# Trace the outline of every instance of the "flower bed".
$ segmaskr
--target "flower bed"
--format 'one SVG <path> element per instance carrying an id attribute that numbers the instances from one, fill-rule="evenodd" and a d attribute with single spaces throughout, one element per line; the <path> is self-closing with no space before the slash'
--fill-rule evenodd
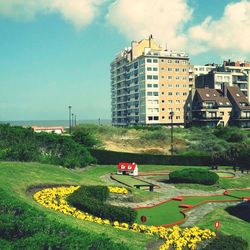
<path id="1" fill-rule="evenodd" d="M 45 207 L 50 208 L 68 215 L 74 216 L 75 218 L 88 221 L 97 223 L 103 225 L 110 225 L 116 228 L 123 230 L 128 230 L 147 234 L 151 235 L 155 235 L 166 240 L 164 244 L 160 248 L 160 250 L 166 250 L 172 245 L 176 250 L 180 250 L 187 246 L 190 249 L 195 249 L 197 244 L 214 236 L 216 234 L 208 229 L 203 230 L 197 227 L 187 228 L 182 229 L 177 226 L 170 228 L 151 226 L 140 225 L 136 223 L 130 225 L 126 223 L 119 223 L 118 221 L 110 222 L 109 220 L 94 216 L 87 213 L 82 212 L 73 207 L 70 207 L 66 201 L 66 197 L 70 194 L 77 190 L 81 186 L 71 186 L 67 187 L 61 187 L 47 188 L 39 191 L 34 194 L 34 199 L 39 203 Z M 114 191 L 116 193 L 125 192 L 124 188 L 121 189 L 117 187 L 109 187 L 110 192 Z"/>

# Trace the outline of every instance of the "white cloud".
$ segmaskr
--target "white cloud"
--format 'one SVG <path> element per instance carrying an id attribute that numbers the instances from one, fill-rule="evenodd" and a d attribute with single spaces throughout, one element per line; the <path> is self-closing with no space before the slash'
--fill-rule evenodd
<path id="1" fill-rule="evenodd" d="M 104 0 L 1 0 L 0 7 L 0 15 L 17 19 L 26 20 L 30 20 L 34 18 L 38 14 L 43 14 L 58 13 L 66 20 L 72 23 L 76 28 L 82 28 L 90 23 L 98 13 L 98 7 L 106 1 Z"/>
<path id="2" fill-rule="evenodd" d="M 188 36 L 189 44 L 193 54 L 200 53 L 200 49 L 203 51 L 216 50 L 222 55 L 228 56 L 232 55 L 236 55 L 241 56 L 250 53 L 250 4 L 249 0 L 245 1 L 241 1 L 237 3 L 230 4 L 226 6 L 223 16 L 218 20 L 214 20 L 210 17 L 206 18 L 202 23 L 189 29 Z M 197 47 L 199 50 L 196 50 Z"/>
<path id="3" fill-rule="evenodd" d="M 123 34 L 128 38 L 132 40 L 136 40 L 148 37 L 151 33 L 164 47 L 166 41 L 169 48 L 174 49 L 183 48 L 186 42 L 186 38 L 182 31 L 183 29 L 183 25 L 191 18 L 192 12 L 191 8 L 188 7 L 187 0 L 122 0 L 117 0 L 112 4 L 110 5 L 107 17 L 108 22 L 114 26 Z"/>

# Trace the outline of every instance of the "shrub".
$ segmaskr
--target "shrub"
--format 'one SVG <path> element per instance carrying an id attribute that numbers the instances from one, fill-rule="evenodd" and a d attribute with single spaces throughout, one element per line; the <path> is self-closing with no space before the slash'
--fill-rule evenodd
<path id="1" fill-rule="evenodd" d="M 217 174 L 204 169 L 193 169 L 187 168 L 189 169 L 186 169 L 174 171 L 169 174 L 169 178 L 170 182 L 177 183 L 194 183 L 208 185 L 212 185 L 216 183 L 219 179 L 219 177 Z"/>
<path id="2" fill-rule="evenodd" d="M 131 208 L 127 207 L 123 207 L 115 206 L 105 203 L 105 202 L 108 197 L 108 190 L 106 186 L 81 186 L 80 188 L 70 195 L 67 199 L 70 204 L 78 209 L 96 216 L 113 221 L 126 222 L 131 224 L 136 220 L 137 212 Z"/>
<path id="3" fill-rule="evenodd" d="M 119 249 L 126 250 L 129 248 L 123 243 L 116 243 L 114 242 L 104 234 L 99 235 L 99 234 L 85 230 L 79 230 L 67 224 L 60 223 L 56 220 L 50 219 L 41 210 L 27 204 L 8 194 L 0 188 L 0 195 L 1 199 L 0 208 L 0 249 L 27 249 L 31 250 L 42 249 L 91 249 L 91 250 L 98 249 L 107 249 L 114 250 Z"/>
<path id="4" fill-rule="evenodd" d="M 89 152 L 87 148 L 80 144 L 74 141 L 71 137 L 62 135 L 43 133 L 34 133 L 31 128 L 13 127 L 8 125 L 4 124 L 0 126 L 0 160 L 17 161 L 38 161 L 43 163 L 47 163 L 65 166 L 70 168 L 79 167 L 83 167 L 95 162 L 95 160 Z"/>
<path id="5" fill-rule="evenodd" d="M 224 249 L 229 250 L 246 250 L 248 249 L 248 245 L 247 241 L 246 241 L 240 237 L 230 235 L 228 236 L 220 236 L 218 237 L 213 239 L 204 249 L 207 250 L 220 250 Z"/>

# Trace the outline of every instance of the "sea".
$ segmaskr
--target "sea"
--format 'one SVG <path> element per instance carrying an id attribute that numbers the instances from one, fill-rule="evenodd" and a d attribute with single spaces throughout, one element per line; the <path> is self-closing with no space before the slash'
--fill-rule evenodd
<path id="1" fill-rule="evenodd" d="M 26 120 L 24 121 L 0 121 L 0 124 L 9 124 L 12 126 L 21 126 L 25 127 L 36 126 L 63 126 L 64 128 L 68 128 L 69 126 L 69 120 Z M 92 119 L 94 120 L 77 120 L 76 123 L 77 125 L 82 124 L 87 124 L 106 125 L 111 125 L 111 120 L 109 119 L 95 119 L 97 120 Z"/>

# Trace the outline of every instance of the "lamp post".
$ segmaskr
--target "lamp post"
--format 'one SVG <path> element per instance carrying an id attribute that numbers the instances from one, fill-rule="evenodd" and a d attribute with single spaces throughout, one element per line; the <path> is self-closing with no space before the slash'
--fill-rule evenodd
<path id="1" fill-rule="evenodd" d="M 74 126 L 74 114 L 72 112 L 72 117 L 71 121 L 72 125 L 72 129 Z"/>
<path id="2" fill-rule="evenodd" d="M 170 112 L 171 124 L 171 156 L 173 156 L 173 120 L 174 112 Z"/>
<path id="3" fill-rule="evenodd" d="M 71 110 L 72 106 L 68 106 L 69 110 L 69 134 L 71 134 Z"/>
<path id="4" fill-rule="evenodd" d="M 77 124 L 77 116 L 75 114 L 75 127 Z"/>

